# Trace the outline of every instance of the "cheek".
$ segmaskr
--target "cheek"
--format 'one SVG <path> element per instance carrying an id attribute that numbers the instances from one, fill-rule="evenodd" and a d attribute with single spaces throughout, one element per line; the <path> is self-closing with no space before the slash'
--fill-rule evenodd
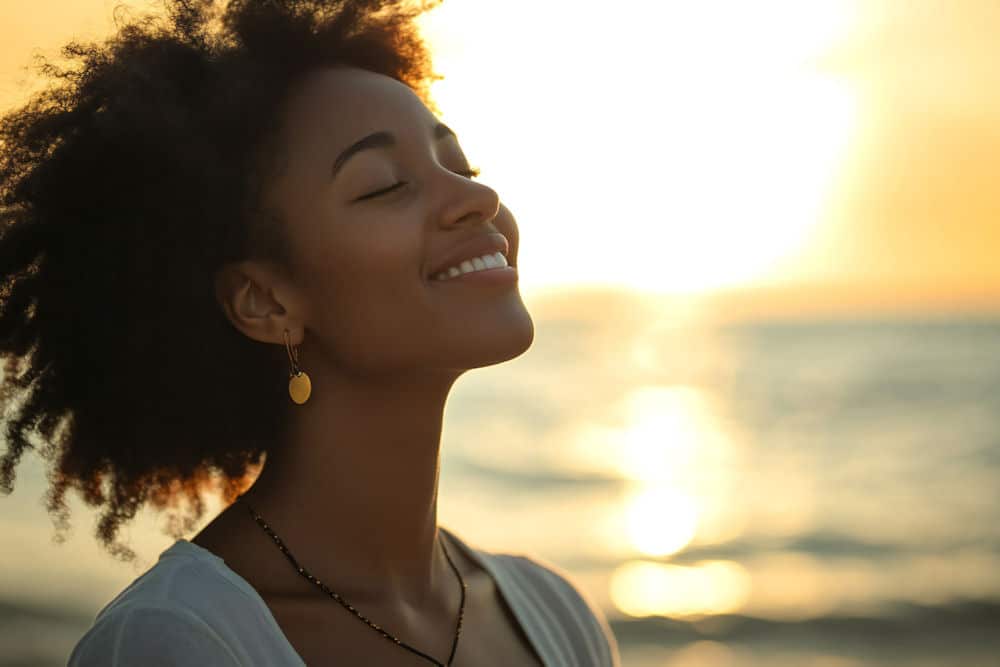
<path id="1" fill-rule="evenodd" d="M 356 229 L 340 229 L 337 234 L 316 234 L 312 245 L 303 248 L 302 254 L 307 270 L 300 275 L 310 300 L 326 311 L 323 319 L 348 318 L 362 319 L 373 325 L 393 325 L 392 317 L 400 318 L 415 305 L 414 295 L 422 286 L 420 278 L 421 256 L 417 238 L 408 236 L 398 228 L 386 224 L 359 222 Z"/>
<path id="2" fill-rule="evenodd" d="M 308 326 L 340 364 L 360 372 L 387 371 L 412 362 L 434 345 L 428 337 L 433 329 L 433 315 L 426 302 L 425 290 L 417 271 L 408 271 L 396 266 L 393 270 L 383 269 L 385 256 L 365 262 L 355 262 L 336 268 L 329 266 L 316 272 L 316 283 L 308 288 L 310 307 Z"/>

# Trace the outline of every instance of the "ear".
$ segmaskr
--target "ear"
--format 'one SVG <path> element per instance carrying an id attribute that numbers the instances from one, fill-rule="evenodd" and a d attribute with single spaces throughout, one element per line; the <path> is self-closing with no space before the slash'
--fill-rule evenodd
<path id="1" fill-rule="evenodd" d="M 257 262 L 244 261 L 225 265 L 216 272 L 214 286 L 216 299 L 228 319 L 236 329 L 251 339 L 262 342 L 284 344 L 284 332 L 287 328 L 292 344 L 300 344 L 304 334 L 302 311 L 295 299 L 295 293 L 291 286 L 281 274 L 273 268 Z"/>

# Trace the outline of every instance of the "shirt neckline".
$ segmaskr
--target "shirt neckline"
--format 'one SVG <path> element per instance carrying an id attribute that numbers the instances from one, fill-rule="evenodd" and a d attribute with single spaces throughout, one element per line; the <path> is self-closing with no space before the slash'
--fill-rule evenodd
<path id="1" fill-rule="evenodd" d="M 439 525 L 438 529 L 448 535 L 453 543 L 458 545 L 460 549 L 485 570 L 493 581 L 501 597 L 513 614 L 521 632 L 527 637 L 534 651 L 542 660 L 543 664 L 549 664 L 544 649 L 540 630 L 531 625 L 522 609 L 512 603 L 512 597 L 507 587 L 509 583 L 507 577 L 500 573 L 488 554 L 473 548 L 444 526 Z M 306 665 L 277 622 L 266 603 L 255 588 L 240 575 L 228 566 L 223 558 L 195 543 L 180 537 L 168 551 L 183 550 L 190 554 L 212 563 L 224 576 L 246 594 L 252 598 L 264 615 L 273 632 L 282 640 L 286 649 L 298 659 L 302 665 Z"/>

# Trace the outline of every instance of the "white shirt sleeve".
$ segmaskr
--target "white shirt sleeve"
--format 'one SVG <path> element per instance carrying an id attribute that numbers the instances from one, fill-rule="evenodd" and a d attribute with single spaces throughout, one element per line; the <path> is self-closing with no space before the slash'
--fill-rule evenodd
<path id="1" fill-rule="evenodd" d="M 621 667 L 620 650 L 615 636 L 606 617 L 594 600 L 576 582 L 566 571 L 543 559 L 531 556 L 517 556 L 516 560 L 524 564 L 524 572 L 534 584 L 529 584 L 531 596 L 536 597 L 540 607 L 546 607 L 552 612 L 553 628 L 559 627 L 561 631 L 551 633 L 562 638 L 563 650 L 572 664 L 595 665 L 602 667 Z"/>
<path id="2" fill-rule="evenodd" d="M 239 667 L 240 663 L 229 647 L 203 619 L 184 607 L 167 602 L 161 603 L 145 602 L 112 610 L 98 621 L 79 641 L 69 658 L 68 667 L 179 667 L 183 665 L 209 665 L 221 667 Z"/>

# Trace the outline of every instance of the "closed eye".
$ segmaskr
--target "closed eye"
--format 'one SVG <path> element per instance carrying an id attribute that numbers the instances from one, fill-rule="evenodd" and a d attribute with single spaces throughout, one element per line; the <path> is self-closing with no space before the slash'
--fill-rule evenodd
<path id="1" fill-rule="evenodd" d="M 377 197 L 390 192 L 406 184 L 406 181 L 400 181 L 387 188 L 384 188 L 362 196 L 354 200 L 359 201 Z"/>
<path id="2" fill-rule="evenodd" d="M 373 192 L 372 192 L 357 198 L 353 201 L 361 201 L 377 197 L 386 194 L 399 188 L 407 184 L 407 181 L 400 181 L 390 186 Z M 467 170 L 454 172 L 471 179 L 479 176 L 482 171 L 478 168 L 471 168 Z"/>

